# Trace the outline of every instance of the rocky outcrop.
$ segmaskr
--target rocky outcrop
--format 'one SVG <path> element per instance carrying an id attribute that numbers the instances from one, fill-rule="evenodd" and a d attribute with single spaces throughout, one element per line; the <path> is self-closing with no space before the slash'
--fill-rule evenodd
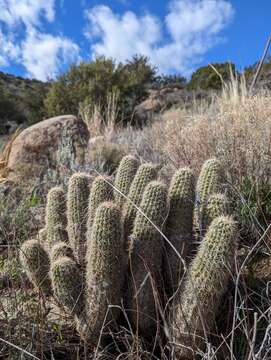
<path id="1" fill-rule="evenodd" d="M 89 138 L 89 133 L 86 125 L 83 121 L 72 115 L 65 115 L 52 118 L 42 121 L 22 131 L 12 144 L 7 165 L 8 177 L 13 179 L 24 178 L 30 178 L 44 175 L 49 170 L 55 170 L 61 175 L 73 167 L 83 165 L 85 158 L 85 152 Z"/>
<path id="2" fill-rule="evenodd" d="M 202 99 L 207 97 L 207 95 L 204 91 L 190 92 L 184 89 L 174 88 L 170 87 L 166 87 L 158 90 L 151 90 L 147 99 L 135 107 L 134 115 L 135 117 L 135 123 L 140 125 L 145 124 L 151 121 L 154 116 L 174 106 L 188 106 L 193 103 L 193 99 Z"/>

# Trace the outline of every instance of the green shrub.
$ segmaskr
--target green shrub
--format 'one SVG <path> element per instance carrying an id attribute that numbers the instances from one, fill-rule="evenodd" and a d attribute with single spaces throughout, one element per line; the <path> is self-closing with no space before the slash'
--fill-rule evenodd
<path id="1" fill-rule="evenodd" d="M 72 65 L 69 70 L 58 78 L 53 84 L 45 100 L 45 108 L 48 116 L 52 116 L 70 113 L 71 114 L 77 115 L 80 103 L 88 103 L 92 106 L 99 104 L 102 110 L 102 117 L 106 118 L 105 114 L 107 109 L 108 94 L 113 93 L 119 93 L 118 102 L 119 114 L 118 121 L 125 123 L 130 122 L 134 108 L 147 95 L 146 88 L 149 83 L 153 81 L 155 73 L 155 69 L 148 63 L 148 58 L 141 56 L 136 56 L 131 60 L 124 64 L 115 62 L 114 60 L 100 57 L 90 63 L 82 62 L 78 65 Z"/>
<path id="2" fill-rule="evenodd" d="M 189 90 L 195 90 L 199 89 L 206 90 L 221 90 L 222 88 L 223 82 L 227 82 L 230 80 L 231 72 L 235 73 L 236 69 L 234 64 L 229 62 L 223 63 L 214 63 L 210 65 L 201 67 L 194 72 L 188 85 Z M 213 66 L 217 71 L 217 72 L 211 67 Z M 220 75 L 219 77 L 218 72 Z"/>

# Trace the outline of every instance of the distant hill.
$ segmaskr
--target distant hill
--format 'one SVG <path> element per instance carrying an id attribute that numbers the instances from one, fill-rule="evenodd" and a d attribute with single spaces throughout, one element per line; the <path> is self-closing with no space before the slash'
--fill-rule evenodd
<path id="1" fill-rule="evenodd" d="M 39 121 L 45 116 L 43 101 L 50 87 L 50 83 L 45 83 L 37 80 L 33 80 L 20 77 L 5 73 L 0 71 L 0 135 L 6 134 L 11 132 L 20 124 L 29 125 Z"/>

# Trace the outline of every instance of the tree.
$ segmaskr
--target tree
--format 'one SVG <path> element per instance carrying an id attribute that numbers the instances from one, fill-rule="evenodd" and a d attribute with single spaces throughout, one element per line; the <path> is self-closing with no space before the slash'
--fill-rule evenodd
<path id="1" fill-rule="evenodd" d="M 231 73 L 235 74 L 236 70 L 235 65 L 229 62 L 223 63 L 213 63 L 211 67 L 210 65 L 201 67 L 195 71 L 192 75 L 190 82 L 188 84 L 188 88 L 191 90 L 195 90 L 199 89 L 206 90 L 219 90 L 222 88 L 223 82 L 228 82 L 231 77 Z M 216 70 L 215 72 L 214 67 Z"/>
<path id="2" fill-rule="evenodd" d="M 79 104 L 88 102 L 91 105 L 99 105 L 102 111 L 106 112 L 108 95 L 114 93 L 118 93 L 119 121 L 130 122 L 135 105 L 142 101 L 146 95 L 147 86 L 154 80 L 156 71 L 149 63 L 147 58 L 139 55 L 133 57 L 131 61 L 126 62 L 125 64 L 117 63 L 112 59 L 108 59 L 104 57 L 100 57 L 91 62 L 83 62 L 78 65 L 72 65 L 67 72 L 62 75 L 53 83 L 44 103 L 48 116 L 52 116 L 70 113 L 76 115 L 78 112 Z"/>

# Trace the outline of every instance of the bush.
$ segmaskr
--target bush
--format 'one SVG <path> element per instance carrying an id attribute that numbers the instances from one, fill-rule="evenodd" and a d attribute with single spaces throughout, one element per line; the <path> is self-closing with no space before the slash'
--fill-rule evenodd
<path id="1" fill-rule="evenodd" d="M 216 63 L 206 66 L 201 67 L 194 72 L 188 85 L 189 90 L 196 90 L 200 89 L 205 90 L 221 90 L 222 88 L 223 82 L 227 83 L 231 78 L 231 73 L 235 74 L 236 71 L 234 63 L 224 62 L 226 63 Z M 214 67 L 216 70 L 215 72 Z"/>
<path id="2" fill-rule="evenodd" d="M 117 63 L 113 60 L 100 57 L 94 61 L 89 63 L 83 62 L 78 65 L 72 65 L 69 70 L 58 78 L 53 84 L 45 100 L 45 106 L 48 116 L 53 116 L 67 113 L 77 115 L 80 103 L 88 103 L 93 107 L 98 105 L 102 110 L 102 117 L 106 119 L 105 114 L 107 110 L 107 103 L 108 95 L 114 93 L 118 93 L 118 104 L 119 112 L 118 122 L 130 123 L 134 108 L 147 94 L 147 85 L 153 81 L 155 73 L 155 69 L 148 63 L 148 58 L 141 56 L 134 56 L 133 59 L 125 64 Z"/>

